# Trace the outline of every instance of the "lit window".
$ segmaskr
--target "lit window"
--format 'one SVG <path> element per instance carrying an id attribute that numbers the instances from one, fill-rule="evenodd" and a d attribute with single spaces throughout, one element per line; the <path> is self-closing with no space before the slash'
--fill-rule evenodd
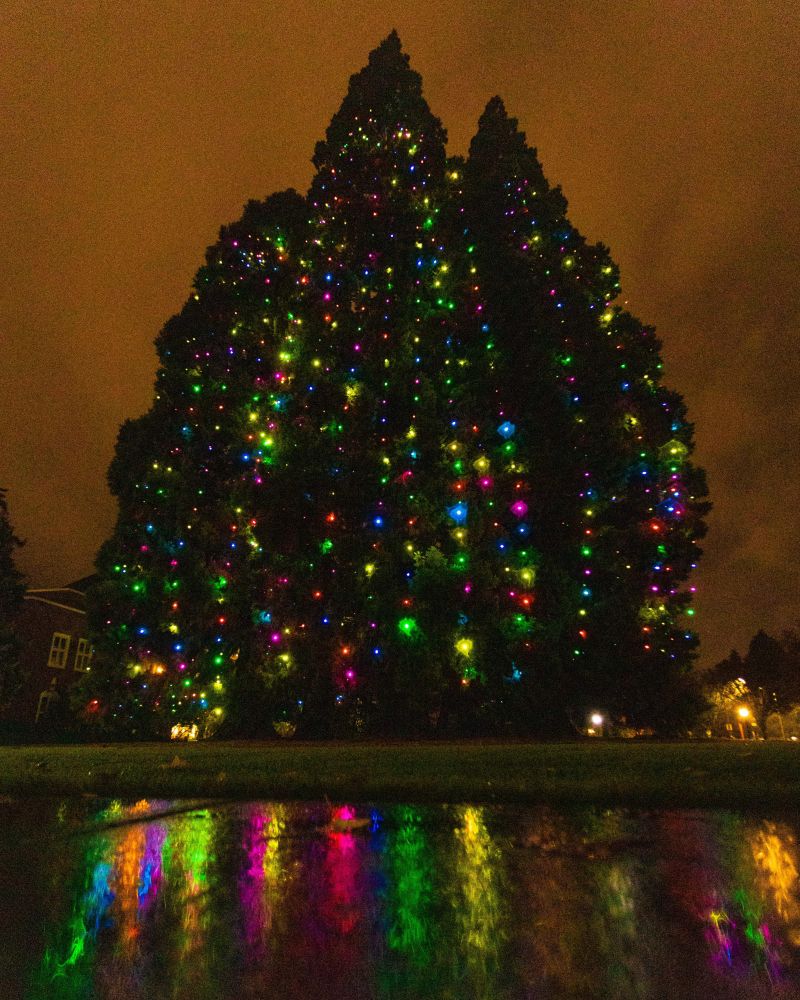
<path id="1" fill-rule="evenodd" d="M 53 635 L 48 661 L 48 666 L 53 668 L 66 669 L 68 654 L 71 638 L 69 634 L 54 632 Z"/>
<path id="2" fill-rule="evenodd" d="M 82 638 L 78 640 L 78 643 L 75 657 L 74 670 L 81 672 L 88 672 L 90 668 L 93 652 L 92 648 L 88 639 Z"/>

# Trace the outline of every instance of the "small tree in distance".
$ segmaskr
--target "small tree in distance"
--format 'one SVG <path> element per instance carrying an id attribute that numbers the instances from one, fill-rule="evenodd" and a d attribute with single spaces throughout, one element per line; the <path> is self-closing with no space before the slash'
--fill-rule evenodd
<path id="1" fill-rule="evenodd" d="M 737 689 L 729 686 L 740 678 L 745 682 L 747 696 L 746 702 L 751 708 L 762 733 L 766 733 L 767 717 L 772 713 L 783 713 L 800 703 L 800 638 L 796 630 L 785 630 L 779 640 L 760 629 L 750 641 L 746 655 L 742 657 L 737 650 L 732 650 L 728 657 L 716 664 L 704 677 L 705 686 L 712 692 L 717 692 L 717 701 L 720 692 Z"/>
<path id="2" fill-rule="evenodd" d="M 19 662 L 19 642 L 14 629 L 14 618 L 21 605 L 25 589 L 24 575 L 16 568 L 14 557 L 15 550 L 22 546 L 23 542 L 16 536 L 10 522 L 5 490 L 0 488 L 0 707 L 18 691 L 21 681 Z"/>

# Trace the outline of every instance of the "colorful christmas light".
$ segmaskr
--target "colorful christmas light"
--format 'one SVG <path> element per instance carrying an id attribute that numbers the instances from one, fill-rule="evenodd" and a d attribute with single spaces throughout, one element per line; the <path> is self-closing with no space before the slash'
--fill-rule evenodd
<path id="1" fill-rule="evenodd" d="M 93 678 L 103 717 L 138 731 L 168 733 L 176 726 L 244 726 L 251 715 L 292 726 L 312 704 L 320 731 L 350 732 L 391 727 L 423 730 L 444 714 L 465 728 L 487 717 L 530 730 L 585 696 L 622 714 L 647 704 L 647 677 L 680 679 L 696 640 L 680 620 L 690 601 L 683 582 L 695 564 L 704 511 L 702 474 L 689 462 L 693 443 L 681 399 L 661 386 L 658 344 L 650 331 L 614 305 L 618 275 L 604 248 L 588 244 L 565 219 L 565 204 L 498 100 L 488 105 L 466 162 L 446 159 L 443 129 L 421 97 L 421 85 L 393 34 L 369 58 L 315 153 L 316 175 L 306 198 L 289 192 L 252 204 L 209 251 L 188 303 L 160 334 L 156 398 L 148 415 L 124 425 L 109 479 L 121 505 L 118 526 L 102 554 L 94 620 L 103 668 Z M 132 670 L 157 662 L 164 672 Z"/>

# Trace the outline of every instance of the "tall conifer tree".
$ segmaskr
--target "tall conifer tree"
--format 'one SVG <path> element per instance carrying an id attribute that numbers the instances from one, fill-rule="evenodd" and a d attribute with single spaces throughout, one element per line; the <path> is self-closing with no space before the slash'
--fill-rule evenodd
<path id="1" fill-rule="evenodd" d="M 651 330 L 612 303 L 619 293 L 618 271 L 603 244 L 589 244 L 566 218 L 566 202 L 560 190 L 549 186 L 537 158 L 498 97 L 487 104 L 467 162 L 467 221 L 474 235 L 503 389 L 517 418 L 536 431 L 524 450 L 534 482 L 536 539 L 541 550 L 538 609 L 542 628 L 536 683 L 544 688 L 543 699 L 554 696 L 577 717 L 591 703 L 640 722 L 670 727 L 684 714 L 689 691 L 683 682 L 696 641 L 695 633 L 677 623 L 690 598 L 681 587 L 700 553 L 695 544 L 704 533 L 705 483 L 702 473 L 691 465 L 692 433 L 680 396 L 661 387 L 660 345 Z"/>
<path id="2" fill-rule="evenodd" d="M 562 731 L 568 717 L 595 703 L 649 725 L 679 686 L 693 638 L 676 624 L 686 600 L 681 591 L 702 527 L 702 479 L 686 461 L 693 444 L 680 399 L 660 388 L 658 345 L 650 332 L 614 306 L 617 272 L 604 247 L 589 245 L 565 219 L 566 201 L 544 179 L 538 159 L 497 99 L 489 103 L 466 161 L 446 158 L 444 130 L 422 97 L 421 82 L 392 33 L 357 74 L 314 157 L 316 172 L 306 199 L 291 192 L 249 205 L 240 221 L 224 229 L 196 279 L 194 295 L 158 338 L 160 365 L 152 411 L 123 427 L 109 481 L 121 504 L 117 530 L 101 553 L 93 619 L 101 654 L 92 681 L 105 718 L 141 733 L 168 732 L 177 724 L 255 733 L 286 722 L 310 733 L 465 731 Z"/>

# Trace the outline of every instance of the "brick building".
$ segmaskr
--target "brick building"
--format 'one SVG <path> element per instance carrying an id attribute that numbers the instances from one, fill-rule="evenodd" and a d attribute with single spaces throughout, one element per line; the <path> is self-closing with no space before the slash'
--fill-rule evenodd
<path id="1" fill-rule="evenodd" d="M 58 588 L 32 588 L 26 592 L 22 607 L 16 619 L 16 631 L 21 643 L 20 657 L 24 678 L 22 690 L 7 706 L 2 714 L 7 721 L 25 727 L 46 728 L 48 720 L 62 715 L 69 703 L 68 688 L 90 668 L 93 653 L 87 632 L 85 594 L 95 578 L 90 576 Z"/>

